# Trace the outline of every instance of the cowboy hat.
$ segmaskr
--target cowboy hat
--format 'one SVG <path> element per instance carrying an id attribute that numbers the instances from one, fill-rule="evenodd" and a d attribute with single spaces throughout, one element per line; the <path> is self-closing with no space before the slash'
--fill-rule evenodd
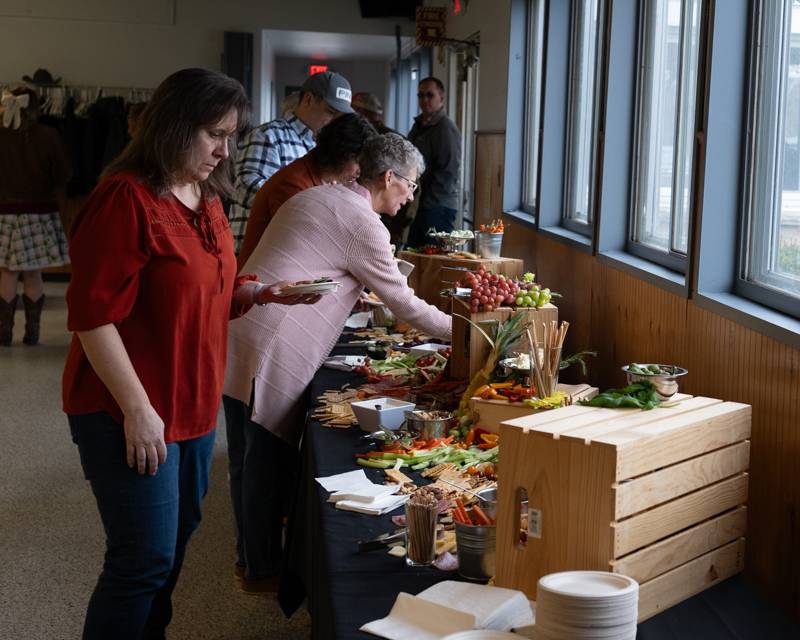
<path id="1" fill-rule="evenodd" d="M 22 79 L 26 82 L 41 86 L 50 86 L 59 85 L 61 78 L 54 79 L 48 70 L 40 68 L 35 71 L 32 78 L 25 74 Z"/>

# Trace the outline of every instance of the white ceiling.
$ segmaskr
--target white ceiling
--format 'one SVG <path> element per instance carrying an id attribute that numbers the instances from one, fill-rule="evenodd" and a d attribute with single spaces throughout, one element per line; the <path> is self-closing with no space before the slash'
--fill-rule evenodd
<path id="1" fill-rule="evenodd" d="M 274 30 L 264 30 L 264 35 L 272 47 L 275 55 L 286 57 L 303 57 L 316 60 L 367 59 L 388 60 L 396 55 L 396 44 L 394 36 L 298 31 Z M 413 39 L 409 37 L 401 37 L 402 45 Z"/>

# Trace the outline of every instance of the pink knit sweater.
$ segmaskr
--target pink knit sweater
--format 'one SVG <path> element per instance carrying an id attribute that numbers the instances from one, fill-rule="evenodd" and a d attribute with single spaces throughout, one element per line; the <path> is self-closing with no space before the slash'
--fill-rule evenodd
<path id="1" fill-rule="evenodd" d="M 276 304 L 253 308 L 248 314 L 230 322 L 228 360 L 224 389 L 226 395 L 248 403 L 253 389 L 254 399 L 252 420 L 289 442 L 297 441 L 302 427 L 301 398 L 308 384 L 331 350 L 364 286 L 375 292 L 398 318 L 433 336 L 450 338 L 452 318 L 415 296 L 400 273 L 391 251 L 389 233 L 371 207 L 370 193 L 360 185 L 353 189 L 340 185 L 326 185 L 305 190 L 292 197 L 278 211 L 241 272 L 256 274 L 262 282 L 309 280 L 326 276 L 342 283 L 337 293 L 325 296 L 315 305 L 288 306 Z"/>

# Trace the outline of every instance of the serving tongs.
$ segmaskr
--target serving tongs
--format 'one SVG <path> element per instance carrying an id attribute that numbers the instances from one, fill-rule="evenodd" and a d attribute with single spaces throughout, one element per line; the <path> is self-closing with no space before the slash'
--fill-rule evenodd
<path id="1" fill-rule="evenodd" d="M 381 534 L 372 539 L 364 541 L 358 541 L 358 553 L 373 551 L 386 548 L 392 545 L 392 544 L 403 540 L 406 531 L 405 527 Z"/>

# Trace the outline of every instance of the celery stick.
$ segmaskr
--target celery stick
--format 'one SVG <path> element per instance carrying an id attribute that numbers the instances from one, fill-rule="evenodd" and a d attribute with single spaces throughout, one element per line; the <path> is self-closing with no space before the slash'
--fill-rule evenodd
<path id="1" fill-rule="evenodd" d="M 385 469 L 390 468 L 395 464 L 391 461 L 389 461 L 371 458 L 360 458 L 356 461 L 359 465 L 372 468 Z"/>

